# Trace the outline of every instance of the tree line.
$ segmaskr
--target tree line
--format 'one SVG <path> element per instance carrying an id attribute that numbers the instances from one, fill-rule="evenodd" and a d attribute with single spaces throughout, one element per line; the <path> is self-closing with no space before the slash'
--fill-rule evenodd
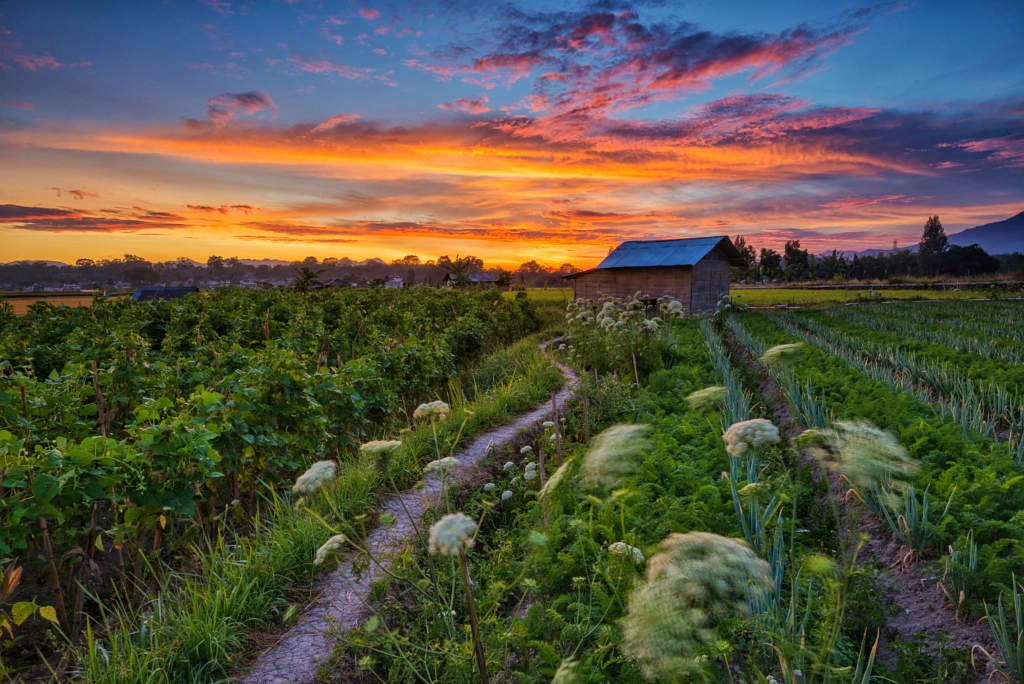
<path id="1" fill-rule="evenodd" d="M 868 280 L 915 276 L 932 277 L 962 277 L 1024 270 L 1024 255 L 1019 254 L 991 256 L 978 245 L 962 246 L 950 245 L 939 217 L 933 216 L 927 219 L 917 250 L 907 249 L 884 252 L 874 255 L 854 255 L 850 259 L 843 251 L 833 250 L 829 253 L 816 255 L 801 247 L 800 239 L 786 242 L 782 253 L 769 248 L 763 248 L 759 251 L 742 236 L 735 237 L 734 242 L 744 262 L 743 266 L 733 268 L 733 279 L 738 282 L 788 282 L 818 280 Z"/>
<path id="2" fill-rule="evenodd" d="M 360 262 L 345 258 L 326 257 L 322 259 L 312 256 L 296 262 L 249 263 L 237 257 L 210 256 L 204 264 L 184 257 L 164 262 L 153 262 L 135 255 L 127 254 L 122 258 L 93 260 L 80 258 L 72 266 L 41 261 L 21 261 L 0 265 L 0 289 L 27 289 L 72 283 L 85 288 L 107 289 L 126 286 L 164 285 L 254 284 L 278 285 L 300 281 L 315 285 L 337 280 L 360 286 L 382 285 L 392 278 L 401 277 L 404 284 L 439 286 L 450 272 L 464 278 L 473 273 L 492 273 L 502 287 L 549 287 L 564 284 L 562 277 L 579 269 L 568 263 L 555 267 L 543 266 L 533 259 L 514 269 L 487 266 L 483 260 L 472 255 L 451 257 L 447 255 L 424 261 L 414 254 L 387 262 L 378 258 Z"/>

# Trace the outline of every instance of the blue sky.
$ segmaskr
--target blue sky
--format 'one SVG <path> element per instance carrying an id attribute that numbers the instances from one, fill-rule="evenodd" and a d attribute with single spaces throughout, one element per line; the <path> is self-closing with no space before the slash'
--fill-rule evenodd
<path id="1" fill-rule="evenodd" d="M 880 246 L 895 237 L 910 241 L 929 214 L 940 213 L 953 231 L 1024 210 L 1024 4 L 1017 2 L 798 2 L 574 3 L 552 13 L 543 3 L 370 3 L 193 1 L 116 3 L 8 2 L 0 6 L 0 162 L 0 206 L 0 242 L 24 258 L 56 258 L 77 249 L 93 256 L 129 245 L 154 256 L 208 250 L 285 256 L 312 249 L 370 255 L 407 251 L 471 250 L 508 263 L 538 250 L 546 260 L 589 260 L 607 244 L 629 237 L 724 233 L 748 235 L 768 245 L 796 237 L 818 248 Z"/>

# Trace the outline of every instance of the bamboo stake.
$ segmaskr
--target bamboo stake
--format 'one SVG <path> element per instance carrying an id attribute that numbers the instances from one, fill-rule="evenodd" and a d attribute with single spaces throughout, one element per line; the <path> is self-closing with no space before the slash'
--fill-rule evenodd
<path id="1" fill-rule="evenodd" d="M 640 384 L 637 367 L 637 361 L 636 363 L 635 353 L 631 353 L 635 375 L 636 385 L 639 389 Z"/>

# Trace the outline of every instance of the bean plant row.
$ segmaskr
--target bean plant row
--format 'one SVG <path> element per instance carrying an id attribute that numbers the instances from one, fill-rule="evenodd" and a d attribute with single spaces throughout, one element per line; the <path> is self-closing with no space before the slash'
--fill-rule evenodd
<path id="1" fill-rule="evenodd" d="M 485 354 L 532 332 L 537 324 L 530 302 L 489 293 L 427 289 L 326 291 L 308 294 L 279 290 L 254 291 L 229 288 L 176 301 L 137 302 L 99 298 L 88 308 L 34 304 L 24 316 L 0 308 L 0 557 L 9 586 L 15 577 L 33 600 L 0 607 L 7 653 L 30 604 L 60 626 L 60 638 L 73 641 L 97 609 L 96 595 L 139 601 L 160 584 L 160 574 L 208 544 L 235 544 L 263 505 L 292 484 L 295 473 L 317 460 L 351 461 L 362 442 L 406 428 L 421 401 L 498 392 L 514 370 L 482 366 L 479 374 L 460 372 Z M 52 640 L 44 650 L 60 650 Z"/>

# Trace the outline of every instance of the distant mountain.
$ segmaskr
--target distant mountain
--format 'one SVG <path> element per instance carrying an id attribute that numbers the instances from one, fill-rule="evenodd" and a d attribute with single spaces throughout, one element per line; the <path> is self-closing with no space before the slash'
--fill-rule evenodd
<path id="1" fill-rule="evenodd" d="M 1012 217 L 1004 220 L 975 227 L 948 236 L 950 245 L 968 246 L 972 244 L 977 244 L 989 254 L 1007 254 L 1015 252 L 1024 253 L 1024 211 Z"/>
<path id="2" fill-rule="evenodd" d="M 916 254 L 918 247 L 917 243 L 904 247 L 881 249 L 875 248 L 858 251 L 846 251 L 845 256 L 851 260 L 854 256 L 863 257 L 883 255 L 889 255 L 895 252 L 908 250 Z"/>
<path id="3" fill-rule="evenodd" d="M 63 262 L 50 260 L 36 260 L 29 259 L 25 260 L 20 260 L 8 262 L 6 263 L 0 262 L 0 265 L 7 265 L 14 266 L 21 265 L 44 264 L 48 266 L 65 267 L 69 265 Z"/>
<path id="4" fill-rule="evenodd" d="M 252 266 L 258 266 L 265 265 L 273 267 L 274 266 L 291 265 L 299 262 L 271 259 L 240 259 L 241 263 Z"/>

